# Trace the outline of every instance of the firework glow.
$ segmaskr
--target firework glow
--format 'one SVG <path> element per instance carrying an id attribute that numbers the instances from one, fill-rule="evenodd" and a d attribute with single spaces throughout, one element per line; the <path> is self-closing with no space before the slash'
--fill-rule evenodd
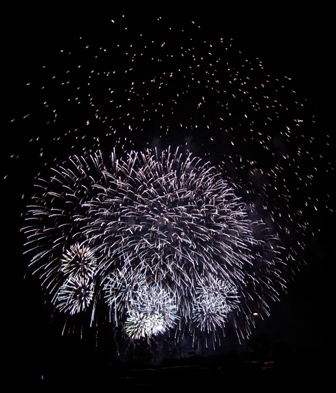
<path id="1" fill-rule="evenodd" d="M 286 291 L 288 280 L 299 268 L 308 232 L 312 236 L 319 230 L 307 217 L 329 206 L 321 206 L 314 191 L 314 181 L 322 170 L 329 173 L 333 170 L 330 162 L 309 153 L 315 143 L 329 150 L 329 136 L 315 135 L 315 118 L 305 111 L 305 100 L 301 100 L 289 76 L 271 76 L 260 58 L 248 58 L 235 46 L 234 39 L 210 36 L 196 21 L 171 23 L 160 16 L 147 23 L 123 15 L 109 21 L 103 38 L 80 35 L 73 46 L 60 49 L 26 85 L 27 95 L 35 98 L 24 113 L 12 119 L 12 128 L 40 130 L 21 141 L 23 147 L 12 153 L 9 160 L 35 160 L 34 189 L 25 196 L 22 230 L 29 271 L 38 277 L 47 299 L 54 309 L 67 320 L 85 315 L 91 328 L 107 322 L 119 329 L 131 340 L 154 339 L 165 334 L 179 341 L 189 336 L 195 343 L 200 336 L 215 347 L 225 339 L 227 326 L 233 326 L 239 342 L 252 332 L 254 311 L 263 318 L 271 315 L 271 306 Z"/>

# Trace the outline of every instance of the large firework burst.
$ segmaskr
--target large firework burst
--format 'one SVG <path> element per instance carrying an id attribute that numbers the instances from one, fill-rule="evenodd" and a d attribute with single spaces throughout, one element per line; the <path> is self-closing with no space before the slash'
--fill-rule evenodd
<path id="1" fill-rule="evenodd" d="M 127 157 L 118 159 L 114 151 L 106 164 L 100 151 L 89 157 L 75 157 L 53 169 L 47 185 L 42 187 L 32 200 L 36 202 L 28 207 L 27 225 L 23 229 L 33 255 L 31 264 L 40 275 L 43 286 L 50 292 L 57 309 L 72 314 L 91 309 L 91 321 L 95 320 L 95 310 L 98 299 L 104 299 L 108 307 L 108 319 L 118 325 L 124 323 L 131 337 L 150 336 L 173 328 L 183 331 L 186 326 L 193 331 L 198 329 L 214 336 L 218 328 L 224 329 L 227 318 L 235 319 L 238 311 L 248 315 L 252 306 L 261 313 L 269 313 L 269 300 L 278 298 L 277 290 L 284 285 L 278 253 L 278 239 L 271 233 L 263 222 L 250 217 L 247 207 L 235 194 L 234 189 L 223 179 L 218 169 L 187 152 L 173 151 L 169 148 L 160 152 L 156 148 L 139 152 L 131 151 Z M 39 183 L 46 185 L 42 178 Z"/>
<path id="2" fill-rule="evenodd" d="M 271 300 L 277 300 L 286 280 L 288 271 L 295 270 L 305 246 L 305 236 L 319 230 L 309 222 L 312 212 L 321 208 L 318 196 L 310 193 L 320 170 L 331 171 L 331 164 L 322 155 L 310 155 L 314 144 L 328 148 L 328 137 L 314 131 L 314 117 L 305 111 L 305 102 L 299 98 L 290 76 L 271 76 L 259 58 L 246 58 L 231 38 L 212 37 L 195 21 L 182 24 L 157 17 L 149 23 L 122 16 L 110 20 L 103 37 L 80 36 L 73 46 L 65 47 L 27 85 L 29 100 L 26 111 L 10 122 L 14 131 L 31 129 L 30 135 L 21 135 L 21 144 L 10 156 L 10 168 L 14 160 L 24 164 L 34 158 L 35 165 L 41 173 L 37 176 L 35 197 L 29 204 L 23 231 L 27 240 L 25 246 L 33 272 L 38 275 L 55 308 L 65 315 L 88 314 L 92 325 L 101 315 L 125 330 L 131 337 L 148 336 L 170 331 L 179 336 L 189 332 L 196 336 L 198 329 L 214 338 L 232 321 L 239 336 L 243 336 L 241 318 L 248 321 L 252 310 L 268 316 Z M 155 295 L 159 299 L 156 307 L 151 300 Z"/>

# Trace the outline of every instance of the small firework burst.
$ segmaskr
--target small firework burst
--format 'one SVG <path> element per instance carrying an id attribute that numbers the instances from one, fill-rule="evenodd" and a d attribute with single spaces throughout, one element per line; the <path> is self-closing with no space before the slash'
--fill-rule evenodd
<path id="1" fill-rule="evenodd" d="M 71 315 L 87 311 L 93 298 L 94 292 L 93 282 L 88 280 L 82 279 L 76 276 L 72 277 L 69 277 L 60 287 L 57 292 L 53 301 L 56 308 L 62 312 L 67 313 Z"/>
<path id="2" fill-rule="evenodd" d="M 212 331 L 214 326 L 217 326 L 219 330 L 224 330 L 229 313 L 234 309 L 239 306 L 240 302 L 237 288 L 233 285 L 227 282 L 223 282 L 219 280 L 213 280 L 212 285 L 201 286 L 196 289 L 197 297 L 197 301 L 194 305 L 193 316 L 193 321 L 200 330 L 208 333 Z"/>
<path id="3" fill-rule="evenodd" d="M 60 263 L 61 263 L 60 270 L 65 276 L 75 277 L 86 281 L 93 279 L 97 265 L 97 261 L 92 250 L 88 247 L 75 243 L 74 245 L 70 245 L 70 248 L 65 252 L 61 258 Z"/>
<path id="4" fill-rule="evenodd" d="M 152 285 L 148 287 L 141 287 L 135 294 L 135 298 L 132 299 L 128 307 L 127 318 L 125 324 L 125 329 L 130 338 L 134 339 L 145 338 L 149 338 L 158 334 L 163 333 L 170 329 L 175 327 L 178 320 L 177 311 L 177 307 L 175 299 L 164 290 L 157 285 Z"/>

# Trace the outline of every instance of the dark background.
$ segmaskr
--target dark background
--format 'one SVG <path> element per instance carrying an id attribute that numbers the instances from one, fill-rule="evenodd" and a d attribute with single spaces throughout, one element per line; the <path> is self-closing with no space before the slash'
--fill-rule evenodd
<path id="1" fill-rule="evenodd" d="M 260 57 L 273 74 L 292 76 L 302 96 L 306 97 L 320 125 L 321 133 L 329 133 L 334 144 L 336 127 L 335 114 L 335 62 L 334 58 L 335 42 L 334 27 L 330 9 L 299 10 L 283 9 L 279 7 L 269 11 L 259 10 L 193 10 L 189 15 L 173 9 L 164 12 L 174 18 L 196 18 L 213 33 L 232 36 L 245 54 Z M 3 359 L 10 370 L 17 370 L 42 367 L 44 363 L 75 362 L 86 353 L 86 347 L 75 340 L 60 337 L 58 327 L 51 322 L 49 310 L 44 305 L 44 298 L 39 291 L 37 279 L 28 277 L 24 280 L 25 267 L 22 262 L 22 251 L 20 229 L 21 192 L 25 184 L 25 179 L 19 177 L 2 184 L 2 229 L 1 246 L 3 267 L 1 277 L 2 299 Z M 335 232 L 334 214 L 323 211 L 319 220 L 322 231 L 311 243 L 307 251 L 307 263 L 289 288 L 288 294 L 281 303 L 273 305 L 271 317 L 267 321 L 258 323 L 258 335 L 270 337 L 273 343 L 282 342 L 289 346 L 292 352 L 302 351 L 326 355 L 334 352 L 335 346 L 333 314 L 335 310 L 335 250 L 334 246 Z M 6 149 L 7 125 L 9 120 L 20 108 L 22 87 L 31 74 L 36 72 L 45 58 L 49 57 L 57 46 L 78 36 L 82 30 L 95 30 L 99 33 L 102 23 L 114 17 L 115 10 L 74 10 L 45 8 L 39 9 L 26 8 L 18 10 L 11 6 L 6 12 L 2 12 L 1 40 L 2 68 L 1 73 L 4 145 Z M 321 182 L 329 181 L 332 189 L 334 180 L 321 174 Z M 245 347 L 241 345 L 240 350 L 245 352 Z M 146 13 L 144 9 L 138 12 Z"/>

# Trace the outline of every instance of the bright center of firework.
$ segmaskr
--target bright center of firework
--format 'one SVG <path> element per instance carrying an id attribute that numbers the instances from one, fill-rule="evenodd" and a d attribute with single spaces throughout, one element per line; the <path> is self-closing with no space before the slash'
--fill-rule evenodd
<path id="1" fill-rule="evenodd" d="M 157 285 L 153 285 L 151 286 L 141 286 L 138 291 L 135 292 L 135 298 L 131 299 L 128 309 L 127 318 L 125 324 L 125 329 L 128 335 L 133 339 L 138 339 L 144 337 L 151 337 L 164 332 L 175 325 L 178 319 L 177 313 L 177 307 L 174 300 L 167 292 Z"/>

